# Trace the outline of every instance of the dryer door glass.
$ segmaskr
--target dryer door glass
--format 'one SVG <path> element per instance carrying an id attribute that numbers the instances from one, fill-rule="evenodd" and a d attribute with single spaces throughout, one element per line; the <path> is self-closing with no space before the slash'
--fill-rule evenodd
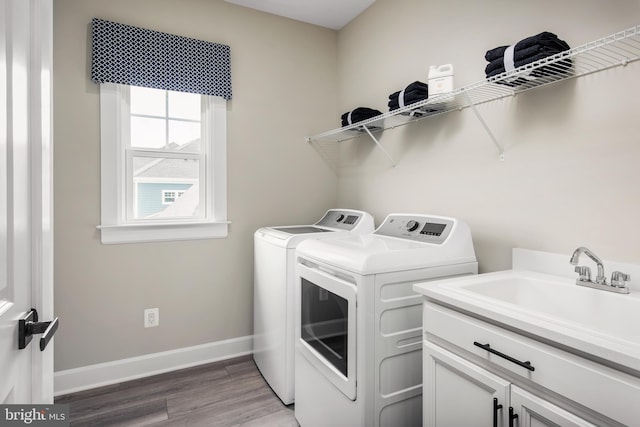
<path id="1" fill-rule="evenodd" d="M 348 346 L 348 300 L 329 291 L 303 278 L 301 279 L 301 338 L 347 378 Z"/>

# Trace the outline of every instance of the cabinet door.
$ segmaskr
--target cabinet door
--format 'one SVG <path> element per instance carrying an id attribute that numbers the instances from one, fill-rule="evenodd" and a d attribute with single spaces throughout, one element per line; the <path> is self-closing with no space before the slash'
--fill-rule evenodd
<path id="1" fill-rule="evenodd" d="M 425 340 L 423 351 L 423 427 L 493 426 L 505 427 L 510 403 L 509 398 L 510 383 L 438 346 Z M 497 399 L 496 405 L 501 405 L 501 409 L 494 409 L 494 399 Z"/>
<path id="2" fill-rule="evenodd" d="M 518 417 L 517 427 L 596 427 L 595 425 L 588 422 L 554 405 L 549 402 L 534 395 L 512 384 L 511 389 L 511 405 Z"/>

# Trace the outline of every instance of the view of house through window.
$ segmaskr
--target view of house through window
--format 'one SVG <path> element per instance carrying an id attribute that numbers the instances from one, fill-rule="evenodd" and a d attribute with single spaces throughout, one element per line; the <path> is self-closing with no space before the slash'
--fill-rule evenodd
<path id="1" fill-rule="evenodd" d="M 205 206 L 204 199 L 204 147 L 201 143 L 202 131 L 202 96 L 197 94 L 130 86 L 130 140 L 127 149 L 127 184 L 128 216 L 135 220 L 150 219 L 202 218 L 205 213 L 200 210 Z"/>
<path id="2" fill-rule="evenodd" d="M 162 190 L 163 196 L 163 204 L 171 204 L 175 202 L 177 198 L 181 197 L 185 192 L 185 190 Z"/>

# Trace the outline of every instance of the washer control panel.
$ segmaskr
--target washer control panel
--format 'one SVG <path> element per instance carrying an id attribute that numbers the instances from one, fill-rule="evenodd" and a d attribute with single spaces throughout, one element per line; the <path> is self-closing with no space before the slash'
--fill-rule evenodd
<path id="1" fill-rule="evenodd" d="M 446 241 L 454 227 L 456 220 L 452 218 L 439 217 L 435 216 L 407 214 L 390 214 L 378 228 L 374 234 L 384 235 L 394 237 L 402 238 L 426 243 L 441 244 Z"/>
<path id="2" fill-rule="evenodd" d="M 329 210 L 315 225 L 341 229 L 346 230 L 351 230 L 355 228 L 363 216 L 364 214 L 358 211 L 342 210 Z"/>

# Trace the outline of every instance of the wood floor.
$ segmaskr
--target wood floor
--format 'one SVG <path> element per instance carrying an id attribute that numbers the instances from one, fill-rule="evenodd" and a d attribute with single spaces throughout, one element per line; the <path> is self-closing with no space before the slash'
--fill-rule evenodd
<path id="1" fill-rule="evenodd" d="M 69 404 L 71 426 L 195 426 L 292 427 L 298 426 L 293 414 L 293 406 L 284 406 L 263 379 L 250 356 L 237 358 L 85 391 L 56 397 L 55 403 Z"/>

